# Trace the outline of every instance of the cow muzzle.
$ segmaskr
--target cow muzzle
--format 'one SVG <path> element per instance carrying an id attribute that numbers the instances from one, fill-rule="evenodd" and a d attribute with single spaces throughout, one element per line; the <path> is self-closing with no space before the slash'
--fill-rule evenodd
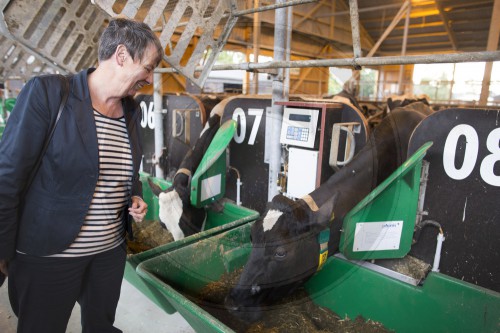
<path id="1" fill-rule="evenodd" d="M 248 307 L 243 305 L 238 304 L 236 300 L 230 295 L 226 296 L 224 304 L 227 311 L 232 315 L 241 320 L 248 322 L 255 322 L 261 319 L 262 315 L 261 308 L 257 306 Z"/>

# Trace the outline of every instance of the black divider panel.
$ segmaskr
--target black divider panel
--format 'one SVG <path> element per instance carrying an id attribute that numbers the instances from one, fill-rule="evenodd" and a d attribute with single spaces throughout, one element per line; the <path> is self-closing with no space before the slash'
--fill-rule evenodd
<path id="1" fill-rule="evenodd" d="M 440 271 L 445 274 L 500 292 L 500 114 L 500 110 L 462 109 L 447 109 L 435 113 L 428 117 L 418 126 L 413 134 L 409 147 L 409 155 L 413 154 L 421 145 L 428 141 L 434 142 L 424 159 L 430 163 L 424 208 L 429 213 L 423 220 L 435 220 L 442 225 L 445 237 L 441 256 Z M 417 244 L 412 247 L 411 254 L 430 263 L 433 262 L 436 243 L 437 229 L 428 227 L 424 229 Z"/>
<path id="2" fill-rule="evenodd" d="M 235 137 L 230 144 L 230 165 L 238 170 L 241 176 L 242 185 L 241 190 L 241 201 L 243 206 L 253 209 L 262 214 L 264 212 L 268 198 L 268 187 L 269 167 L 265 160 L 265 140 L 266 118 L 266 108 L 271 106 L 271 98 L 259 98 L 237 97 L 229 100 L 224 108 L 224 113 L 222 119 L 222 123 L 230 119 L 235 119 L 238 123 L 237 131 Z M 236 201 L 236 172 L 230 170 L 226 179 L 226 197 L 232 200 Z"/>
<path id="3" fill-rule="evenodd" d="M 193 147 L 204 126 L 205 114 L 204 106 L 199 99 L 191 95 L 181 95 L 171 94 L 162 96 L 163 109 L 168 111 L 163 114 L 164 138 L 164 145 L 167 150 L 167 158 L 161 161 L 161 165 L 163 169 L 166 178 L 176 172 L 188 149 Z M 155 150 L 154 130 L 155 124 L 153 96 L 149 95 L 139 95 L 135 98 L 141 107 L 143 113 L 141 122 L 143 141 L 143 150 L 144 154 L 143 163 L 143 170 L 153 175 L 155 174 L 152 160 Z M 176 117 L 175 128 L 173 117 L 174 112 Z"/>

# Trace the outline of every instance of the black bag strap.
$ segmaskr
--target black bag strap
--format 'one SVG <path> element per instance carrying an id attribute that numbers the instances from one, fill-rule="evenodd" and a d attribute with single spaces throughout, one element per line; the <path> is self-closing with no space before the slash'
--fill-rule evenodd
<path id="1" fill-rule="evenodd" d="M 67 78 L 63 75 L 58 75 L 58 76 L 62 82 L 62 97 L 61 101 L 55 121 L 50 130 L 49 135 L 45 141 L 44 145 L 39 156 L 31 173 L 27 183 L 25 187 L 25 192 L 29 188 L 39 168 L 46 151 L 55 131 L 58 122 L 62 114 L 64 108 L 66 104 L 69 93 L 69 82 Z"/>

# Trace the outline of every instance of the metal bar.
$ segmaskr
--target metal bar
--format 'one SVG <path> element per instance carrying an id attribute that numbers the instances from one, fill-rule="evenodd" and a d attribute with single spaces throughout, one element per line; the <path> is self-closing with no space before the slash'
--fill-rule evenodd
<path id="1" fill-rule="evenodd" d="M 261 28 L 260 16 L 259 12 L 255 12 L 253 19 L 253 48 L 254 62 L 258 62 L 259 55 L 260 49 L 260 39 L 261 31 L 260 26 Z M 251 90 L 253 94 L 258 94 L 259 85 L 258 78 L 258 73 L 253 73 L 252 80 L 252 90 Z M 254 0 L 254 8 L 258 7 L 259 0 Z"/>
<path id="2" fill-rule="evenodd" d="M 362 56 L 361 49 L 360 41 L 359 22 L 358 7 L 357 0 L 349 0 L 350 16 L 350 18 L 352 34 L 353 50 L 354 58 L 358 58 Z"/>
<path id="3" fill-rule="evenodd" d="M 367 261 L 359 260 L 351 260 L 347 259 L 344 255 L 340 253 L 336 253 L 334 256 L 348 261 L 357 265 L 361 266 L 365 268 L 379 273 L 390 277 L 408 284 L 415 286 L 417 286 L 420 281 L 412 277 L 384 267 Z"/>
<path id="4" fill-rule="evenodd" d="M 409 25 L 411 10 L 411 3 L 407 8 L 407 14 L 406 12 L 404 31 L 402 47 L 401 54 L 402 56 L 406 55 L 407 42 L 408 36 Z M 404 72 L 404 65 L 400 65 L 399 73 L 398 86 L 399 93 L 401 96 L 404 92 L 403 84 Z"/>
<path id="5" fill-rule="evenodd" d="M 293 7 L 287 7 L 287 20 L 286 43 L 286 56 L 285 61 L 291 61 L 291 50 L 293 23 Z M 289 100 L 290 84 L 290 69 L 288 68 L 284 71 L 285 76 L 284 85 L 284 100 Z"/>
<path id="6" fill-rule="evenodd" d="M 419 197 L 417 205 L 417 212 L 416 217 L 415 226 L 419 226 L 419 225 L 422 221 L 424 215 L 428 215 L 428 213 L 424 208 L 425 196 L 428 179 L 428 172 L 430 163 L 425 160 L 422 160 L 422 164 L 420 182 L 419 193 Z"/>
<path id="7" fill-rule="evenodd" d="M 381 44 L 394 28 L 398 23 L 403 16 L 406 9 L 409 6 L 410 2 L 409 0 L 406 0 L 403 4 L 393 20 L 373 47 L 368 54 L 367 57 L 371 57 L 377 50 Z"/>
<path id="8" fill-rule="evenodd" d="M 269 166 L 268 189 L 268 201 L 270 202 L 274 196 L 278 194 L 277 182 L 278 176 L 281 170 L 281 154 L 280 135 L 283 111 L 283 105 L 278 105 L 276 102 L 284 101 L 283 70 L 279 70 L 277 75 L 273 75 L 272 88 L 272 101 L 270 114 L 266 114 L 266 124 L 270 125 L 272 129 L 269 139 L 266 137 L 266 147 L 269 152 Z M 281 60 L 285 59 L 286 25 L 287 14 L 285 8 L 280 8 L 275 11 L 274 51 L 274 59 Z M 284 0 L 277 0 L 277 4 L 284 3 Z"/>
<path id="9" fill-rule="evenodd" d="M 220 65 L 213 66 L 211 70 L 253 70 L 279 68 L 296 68 L 319 67 L 352 66 L 352 67 L 365 66 L 393 65 L 408 64 L 454 63 L 469 62 L 481 62 L 500 61 L 500 51 L 484 51 L 480 52 L 473 52 L 450 54 L 442 54 L 403 56 L 367 57 L 354 58 L 334 59 L 299 60 L 293 61 L 272 61 L 261 63 L 247 63 Z M 178 72 L 173 68 L 161 68 L 154 71 L 161 73 L 173 73 Z M 205 68 L 202 65 L 196 68 L 199 72 Z"/>
<path id="10" fill-rule="evenodd" d="M 162 75 L 158 73 L 154 73 L 153 77 L 154 89 L 154 118 L 155 124 L 154 133 L 155 153 L 154 158 L 155 172 L 155 176 L 159 178 L 164 178 L 163 170 L 161 168 L 159 164 L 160 157 L 163 151 L 164 143 L 163 113 L 162 112 L 163 108 L 162 101 Z"/>
<path id="11" fill-rule="evenodd" d="M 237 17 L 249 14 L 252 14 L 256 12 L 260 12 L 282 8 L 290 6 L 292 6 L 310 3 L 316 2 L 319 0 L 290 0 L 292 1 L 285 2 L 281 2 L 279 1 L 275 4 L 246 10 L 238 11 L 233 13 L 233 16 Z"/>

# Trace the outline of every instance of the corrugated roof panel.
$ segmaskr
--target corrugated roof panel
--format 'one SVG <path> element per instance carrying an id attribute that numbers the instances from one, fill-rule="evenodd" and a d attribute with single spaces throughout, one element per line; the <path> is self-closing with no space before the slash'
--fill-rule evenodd
<path id="1" fill-rule="evenodd" d="M 0 35 L 0 53 L 1 57 L 0 66 L 0 74 L 4 80 L 6 79 L 17 78 L 26 80 L 35 75 L 44 74 L 55 73 L 56 69 L 49 66 L 30 51 L 21 45 L 11 40 L 4 36 Z"/>
<path id="2" fill-rule="evenodd" d="M 96 5 L 113 17 L 119 15 L 144 21 L 153 28 L 161 31 L 159 38 L 165 50 L 164 58 L 169 64 L 194 83 L 202 87 L 219 53 L 223 48 L 237 20 L 232 14 L 237 9 L 234 0 L 209 0 L 205 1 L 191 0 L 169 0 L 130 1 L 126 2 L 119 0 L 94 0 Z M 195 71 L 196 66 L 204 65 L 201 72 Z M 174 38 L 174 34 L 180 37 Z"/>
<path id="3" fill-rule="evenodd" d="M 93 37 L 99 33 L 104 23 L 109 20 L 108 16 L 93 5 L 87 0 L 67 0 L 63 1 L 49 0 L 14 0 L 3 6 L 3 25 L 15 40 L 46 59 L 55 63 L 64 71 L 72 73 L 77 72 L 90 63 L 93 64 L 97 62 L 97 39 Z"/>

